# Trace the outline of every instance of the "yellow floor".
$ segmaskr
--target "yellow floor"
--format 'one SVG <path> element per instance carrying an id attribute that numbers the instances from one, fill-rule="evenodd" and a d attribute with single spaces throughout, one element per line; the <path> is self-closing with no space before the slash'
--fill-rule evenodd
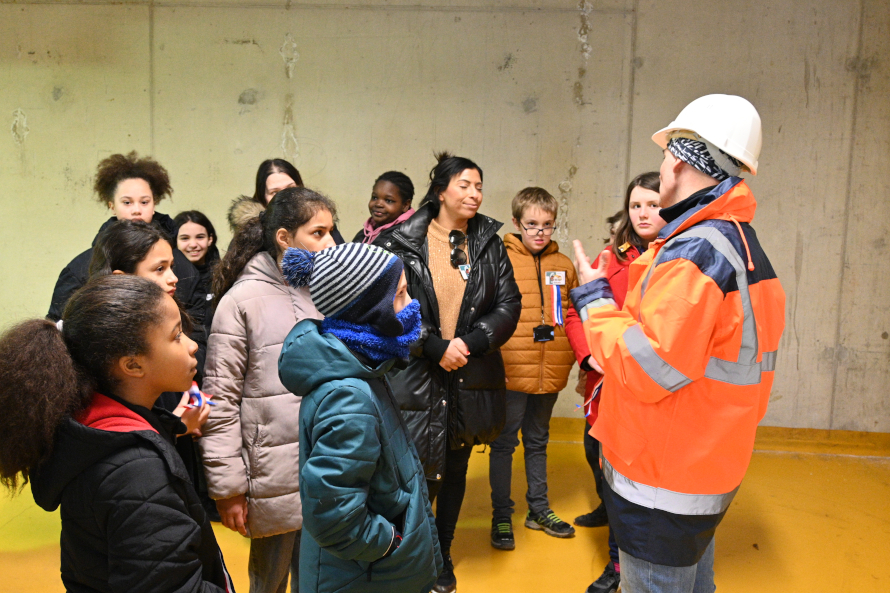
<path id="1" fill-rule="evenodd" d="M 716 574 L 718 590 L 734 592 L 760 591 L 802 592 L 890 592 L 890 436 L 761 428 L 750 470 L 717 535 Z M 460 592 L 583 592 L 607 562 L 606 529 L 579 529 L 576 538 L 560 540 L 523 528 L 520 520 L 514 521 L 517 549 L 511 552 L 496 551 L 489 546 L 490 508 L 486 458 L 479 447 L 472 457 L 466 498 L 453 550 Z M 0 591 L 12 593 L 62 592 L 59 576 L 58 515 L 39 511 L 27 491 L 14 498 L 0 497 Z M 598 502 L 580 442 L 572 442 L 580 432 L 578 421 L 559 421 L 555 427 L 550 448 L 550 496 L 553 509 L 566 520 L 592 509 Z M 220 527 L 216 532 L 238 591 L 246 593 L 247 540 Z M 514 461 L 514 499 L 519 500 L 517 515 L 524 515 L 524 478 L 521 457 Z"/>

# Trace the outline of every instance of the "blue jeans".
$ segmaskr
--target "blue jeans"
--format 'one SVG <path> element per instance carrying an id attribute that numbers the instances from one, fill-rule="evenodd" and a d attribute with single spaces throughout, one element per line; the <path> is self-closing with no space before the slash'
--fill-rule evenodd
<path id="1" fill-rule="evenodd" d="M 250 550 L 248 566 L 250 593 L 287 593 L 288 574 L 291 575 L 291 593 L 299 593 L 299 556 L 301 537 L 301 529 L 291 532 L 250 540 Z"/>
<path id="2" fill-rule="evenodd" d="M 677 567 L 654 564 L 634 557 L 619 549 L 621 576 L 621 588 L 624 593 L 713 593 L 715 590 L 713 565 L 714 559 L 714 540 L 713 538 L 698 563 L 688 567 Z"/>
<path id="3" fill-rule="evenodd" d="M 542 514 L 549 509 L 547 481 L 547 457 L 546 450 L 549 440 L 549 426 L 553 408 L 559 394 L 529 394 L 508 390 L 506 394 L 507 400 L 505 425 L 500 435 L 491 445 L 489 474 L 494 520 L 509 520 L 514 510 L 514 501 L 510 498 L 513 454 L 519 443 L 518 434 L 521 427 L 527 483 L 526 498 L 529 510 L 537 514 Z"/>

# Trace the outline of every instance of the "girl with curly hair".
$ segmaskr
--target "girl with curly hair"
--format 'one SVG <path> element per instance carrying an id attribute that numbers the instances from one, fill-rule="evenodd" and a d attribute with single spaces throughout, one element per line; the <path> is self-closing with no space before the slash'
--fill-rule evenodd
<path id="1" fill-rule="evenodd" d="M 15 326 L 0 337 L 0 467 L 0 481 L 13 492 L 29 480 L 36 503 L 48 512 L 61 508 L 61 578 L 66 590 L 115 591 L 231 592 L 233 588 L 209 522 L 172 442 L 182 427 L 179 418 L 153 405 L 163 391 L 187 391 L 195 374 L 197 345 L 184 333 L 181 312 L 174 299 L 154 282 L 132 275 L 111 274 L 93 280 L 70 298 L 60 324 L 37 318 Z"/>
<path id="2" fill-rule="evenodd" d="M 134 151 L 127 154 L 114 154 L 101 161 L 98 166 L 94 186 L 97 201 L 112 212 L 112 217 L 102 225 L 93 241 L 94 246 L 102 232 L 119 220 L 140 220 L 153 225 L 170 237 L 174 237 L 175 229 L 172 217 L 156 211 L 156 205 L 172 193 L 169 176 L 165 168 L 150 157 L 141 157 Z M 178 279 L 176 295 L 195 323 L 193 333 L 189 336 L 203 347 L 206 343 L 206 337 L 203 332 L 203 323 L 207 308 L 206 292 L 202 293 L 199 289 L 200 278 L 197 270 L 178 249 L 174 249 L 172 267 Z M 55 285 L 47 318 L 53 321 L 59 320 L 67 302 L 73 293 L 85 284 L 89 276 L 89 265 L 93 251 L 91 247 L 78 255 L 62 270 Z"/>

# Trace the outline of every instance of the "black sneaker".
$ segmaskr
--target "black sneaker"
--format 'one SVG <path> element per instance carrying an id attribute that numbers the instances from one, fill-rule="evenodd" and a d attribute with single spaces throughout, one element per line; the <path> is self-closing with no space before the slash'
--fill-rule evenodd
<path id="1" fill-rule="evenodd" d="M 615 570 L 614 564 L 610 561 L 606 566 L 601 576 L 587 588 L 586 593 L 614 593 L 618 590 L 620 583 L 620 573 Z"/>
<path id="2" fill-rule="evenodd" d="M 501 520 L 495 519 L 492 522 L 491 537 L 491 544 L 494 548 L 504 550 L 515 550 L 515 542 L 512 528 L 512 524 L 510 520 Z"/>
<path id="3" fill-rule="evenodd" d="M 560 538 L 566 538 L 573 537 L 575 533 L 574 527 L 558 518 L 553 511 L 549 509 L 540 515 L 528 511 L 525 523 L 525 527 L 536 530 L 542 530 L 549 535 Z"/>
<path id="4" fill-rule="evenodd" d="M 606 510 L 602 502 L 595 510 L 589 513 L 579 516 L 574 519 L 574 525 L 581 527 L 600 527 L 608 525 L 608 519 Z"/>
<path id="5" fill-rule="evenodd" d="M 439 575 L 433 588 L 432 591 L 436 593 L 456 593 L 456 578 L 454 574 L 454 569 L 452 560 L 450 554 L 445 554 L 443 557 L 443 571 Z"/>

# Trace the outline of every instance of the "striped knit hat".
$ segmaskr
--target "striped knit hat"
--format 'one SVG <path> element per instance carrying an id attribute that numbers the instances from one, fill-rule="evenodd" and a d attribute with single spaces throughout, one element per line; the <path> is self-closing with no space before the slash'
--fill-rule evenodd
<path id="1" fill-rule="evenodd" d="M 404 330 L 393 309 L 393 302 L 403 268 L 402 261 L 395 255 L 377 246 L 358 243 L 344 243 L 316 253 L 301 249 L 288 248 L 282 262 L 282 271 L 288 283 L 295 287 L 308 286 L 311 297 L 318 311 L 327 317 L 335 318 L 361 325 L 369 325 L 385 336 L 401 336 Z"/>

